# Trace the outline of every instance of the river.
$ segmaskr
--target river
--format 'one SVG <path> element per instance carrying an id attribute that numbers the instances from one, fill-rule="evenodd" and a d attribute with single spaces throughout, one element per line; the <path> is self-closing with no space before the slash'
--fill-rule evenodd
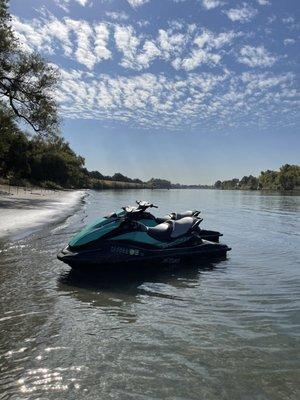
<path id="1" fill-rule="evenodd" d="M 295 400 L 300 398 L 300 360 L 299 347 L 300 323 L 300 197 L 273 193 L 206 190 L 126 190 L 118 191 L 89 192 L 75 212 L 67 218 L 59 219 L 22 238 L 12 236 L 0 241 L 0 399 L 18 400 L 29 399 L 146 399 L 204 399 Z M 227 260 L 214 264 L 165 269 L 147 274 L 110 278 L 77 275 L 56 259 L 56 254 L 76 231 L 98 216 L 105 215 L 123 205 L 133 204 L 136 199 L 150 201 L 160 206 L 156 215 L 163 215 L 171 211 L 202 209 L 203 227 L 221 231 L 224 235 L 222 241 L 232 248 Z"/>

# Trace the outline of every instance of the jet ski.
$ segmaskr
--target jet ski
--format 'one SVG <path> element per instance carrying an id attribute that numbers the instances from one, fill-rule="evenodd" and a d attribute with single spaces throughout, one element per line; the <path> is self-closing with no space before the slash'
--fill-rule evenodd
<path id="1" fill-rule="evenodd" d="M 199 216 L 200 211 L 190 211 L 181 218 L 176 219 L 178 214 L 161 218 L 157 218 L 147 211 L 148 208 L 158 208 L 149 202 L 137 202 L 138 206 L 128 206 L 103 218 L 99 219 L 87 226 L 73 238 L 65 248 L 58 253 L 57 258 L 75 269 L 91 267 L 105 268 L 115 266 L 133 265 L 138 266 L 142 264 L 171 264 L 200 259 L 224 259 L 230 248 L 224 244 L 208 241 L 203 238 L 199 226 L 202 220 Z"/>

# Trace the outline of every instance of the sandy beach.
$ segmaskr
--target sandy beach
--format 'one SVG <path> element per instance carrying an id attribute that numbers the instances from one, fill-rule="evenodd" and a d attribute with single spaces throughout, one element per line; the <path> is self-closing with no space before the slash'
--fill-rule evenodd
<path id="1" fill-rule="evenodd" d="M 66 214 L 67 215 L 75 207 L 86 192 L 83 190 L 57 191 L 38 188 L 30 189 L 19 188 L 5 185 L 0 185 L 0 237 L 6 236 L 10 236 L 16 233 L 26 232 L 28 230 L 35 230 L 44 225 L 52 222 Z"/>

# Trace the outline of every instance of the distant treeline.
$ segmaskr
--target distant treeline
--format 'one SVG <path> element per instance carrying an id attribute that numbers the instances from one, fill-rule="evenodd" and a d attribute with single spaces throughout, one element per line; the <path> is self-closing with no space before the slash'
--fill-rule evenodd
<path id="1" fill-rule="evenodd" d="M 8 115 L 0 107 L 0 178 L 5 182 L 15 185 L 36 185 L 49 188 L 89 188 L 96 189 L 119 188 L 170 188 L 172 183 L 166 180 L 153 178 L 147 182 L 137 179 L 132 179 L 120 173 L 116 173 L 112 176 L 103 175 L 98 171 L 89 171 L 84 167 L 85 162 L 84 158 L 76 154 L 65 140 L 58 136 L 54 136 L 46 140 L 38 136 L 30 137 L 20 130 L 12 118 Z"/>
<path id="2" fill-rule="evenodd" d="M 3 183 L 6 182 L 12 185 L 36 185 L 47 188 L 89 188 L 99 190 L 113 188 L 117 189 L 126 188 L 173 189 L 201 189 L 210 188 L 236 190 L 289 190 L 300 189 L 300 166 L 287 164 L 282 166 L 279 171 L 262 171 L 259 177 L 245 176 L 240 180 L 236 178 L 223 181 L 218 180 L 213 186 L 205 185 L 190 185 L 172 184 L 169 180 L 153 178 L 146 182 L 137 178 L 133 179 L 119 173 L 109 176 L 102 174 L 98 171 L 87 171 L 84 158 L 76 154 L 65 140 L 57 135 L 47 139 L 38 136 L 30 137 L 19 128 L 12 117 L 0 108 L 0 177 Z"/>
<path id="3" fill-rule="evenodd" d="M 300 166 L 286 164 L 281 167 L 279 171 L 271 171 L 273 170 L 262 171 L 258 178 L 251 175 L 245 176 L 240 180 L 236 178 L 229 180 L 222 181 L 218 180 L 214 185 L 214 188 L 218 189 L 229 190 L 291 190 L 300 189 Z"/>

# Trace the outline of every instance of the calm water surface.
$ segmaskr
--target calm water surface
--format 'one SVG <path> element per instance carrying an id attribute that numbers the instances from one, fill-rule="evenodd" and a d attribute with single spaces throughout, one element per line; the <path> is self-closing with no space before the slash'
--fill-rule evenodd
<path id="1" fill-rule="evenodd" d="M 172 191 L 108 191 L 100 193 L 90 192 L 77 212 L 72 216 L 21 240 L 9 239 L 0 243 L 0 399 L 27 399 L 231 399 L 294 399 L 300 399 L 300 356 L 299 352 L 300 320 L 300 235 L 300 197 L 243 192 L 199 190 Z M 203 227 L 219 230 L 224 233 L 223 241 L 233 248 L 227 260 L 213 265 L 199 265 L 113 279 L 77 276 L 71 273 L 68 267 L 56 260 L 56 253 L 84 224 L 123 205 L 132 204 L 135 199 L 145 199 L 160 205 L 158 216 L 174 210 L 201 209 L 204 217 Z"/>

